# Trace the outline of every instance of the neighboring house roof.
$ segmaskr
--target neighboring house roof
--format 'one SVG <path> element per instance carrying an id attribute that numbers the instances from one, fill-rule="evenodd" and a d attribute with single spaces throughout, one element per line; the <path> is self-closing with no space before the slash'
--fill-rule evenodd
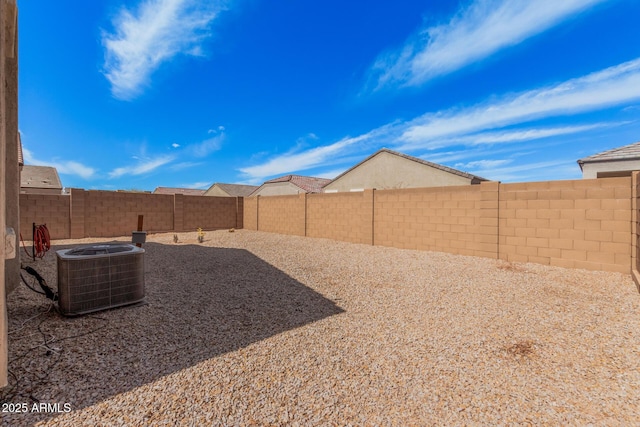
<path id="1" fill-rule="evenodd" d="M 254 191 L 258 188 L 258 186 L 252 185 L 231 184 L 223 183 L 214 183 L 207 192 L 211 189 L 216 186 L 222 190 L 230 196 L 237 197 L 245 197 L 250 195 Z"/>
<path id="2" fill-rule="evenodd" d="M 323 187 L 349 173 L 350 172 L 381 153 L 387 153 L 407 159 L 427 166 L 470 179 L 472 184 L 476 184 L 483 181 L 488 181 L 488 179 L 484 178 L 465 172 L 442 165 L 428 161 L 392 150 L 386 148 L 382 148 L 357 164 L 353 166 L 324 185 Z"/>
<path id="3" fill-rule="evenodd" d="M 58 174 L 55 167 L 40 166 L 24 165 L 20 175 L 21 181 L 21 188 L 40 189 L 45 189 L 62 190 L 62 185 Z"/>
<path id="4" fill-rule="evenodd" d="M 199 196 L 204 195 L 206 190 L 194 189 L 179 188 L 163 187 L 157 187 L 153 192 L 153 194 L 173 194 L 194 195 Z"/>
<path id="5" fill-rule="evenodd" d="M 281 177 L 276 178 L 266 181 L 252 193 L 252 195 L 259 192 L 264 186 L 275 183 L 289 182 L 307 193 L 321 193 L 324 185 L 328 184 L 331 180 L 323 178 L 305 176 L 295 175 L 286 175 Z"/>
<path id="6" fill-rule="evenodd" d="M 577 162 L 582 170 L 584 163 L 607 162 L 629 160 L 640 160 L 640 141 L 635 143 L 621 147 L 616 148 L 592 155 L 584 158 L 577 161 Z"/>
<path id="7" fill-rule="evenodd" d="M 304 176 L 296 175 L 287 175 L 281 177 L 275 178 L 267 181 L 263 184 L 283 182 L 290 182 L 295 185 L 299 187 L 309 193 L 317 193 L 322 191 L 322 187 L 332 181 L 329 179 L 321 178 Z"/>
<path id="8" fill-rule="evenodd" d="M 18 164 L 19 166 L 23 166 L 24 164 L 23 152 L 21 140 L 21 135 L 18 131 Z"/>

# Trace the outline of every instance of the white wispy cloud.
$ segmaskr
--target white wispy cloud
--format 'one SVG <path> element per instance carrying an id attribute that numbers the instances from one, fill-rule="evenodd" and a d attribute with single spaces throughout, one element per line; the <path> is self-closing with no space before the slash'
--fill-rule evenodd
<path id="1" fill-rule="evenodd" d="M 453 166 L 456 168 L 466 170 L 489 170 L 497 168 L 498 166 L 502 166 L 510 163 L 513 161 L 510 159 L 486 159 L 482 160 L 478 160 L 465 163 L 458 163 Z"/>
<path id="2" fill-rule="evenodd" d="M 129 100 L 137 96 L 148 82 L 151 75 L 161 64 L 180 54 L 194 56 L 202 56 L 202 42 L 210 36 L 209 27 L 224 7 L 223 0 L 202 2 L 195 0 L 143 0 L 138 6 L 136 10 L 122 9 L 113 20 L 113 32 L 102 32 L 102 43 L 105 49 L 105 62 L 103 72 L 110 83 L 113 96 L 123 100 Z"/>
<path id="3" fill-rule="evenodd" d="M 61 174 L 75 175 L 85 179 L 88 179 L 94 176 L 96 170 L 93 168 L 76 161 L 69 161 L 57 160 L 45 161 L 35 158 L 32 152 L 23 146 L 23 156 L 26 164 L 41 166 L 47 166 L 54 167 Z"/>
<path id="4" fill-rule="evenodd" d="M 220 134 L 205 140 L 198 143 L 193 144 L 187 147 L 187 151 L 192 155 L 199 158 L 205 157 L 221 148 L 225 138 L 225 134 Z"/>
<path id="5" fill-rule="evenodd" d="M 352 138 L 348 137 L 329 145 L 321 146 L 309 149 L 299 152 L 292 152 L 273 158 L 261 164 L 238 169 L 243 174 L 252 182 L 258 182 L 266 177 L 305 170 L 321 164 L 323 164 L 339 155 L 343 155 L 345 151 L 352 146 L 356 146 L 374 136 L 375 133 L 379 133 L 381 128 L 366 134 Z"/>
<path id="6" fill-rule="evenodd" d="M 192 168 L 201 166 L 204 164 L 201 162 L 194 162 L 184 161 L 186 162 L 182 162 L 174 164 L 169 167 L 172 171 L 178 171 Z"/>
<path id="7" fill-rule="evenodd" d="M 536 180 L 557 179 L 561 179 L 567 176 L 577 178 L 579 174 L 579 168 L 574 160 L 562 159 L 540 162 L 523 163 L 516 165 L 500 167 L 480 167 L 470 170 L 469 172 L 492 180 L 507 181 L 511 181 L 515 179 L 521 180 L 531 178 Z M 563 170 L 564 176 L 559 176 L 558 172 L 559 168 Z"/>
<path id="8" fill-rule="evenodd" d="M 475 0 L 468 6 L 462 9 L 446 24 L 431 26 L 421 29 L 398 50 L 380 56 L 370 71 L 377 81 L 377 88 L 388 85 L 413 86 L 419 85 L 434 77 L 448 73 L 485 58 L 500 50 L 517 44 L 530 37 L 540 33 L 581 12 L 597 4 L 608 0 Z"/>
<path id="9" fill-rule="evenodd" d="M 486 144 L 488 145 L 519 142 L 535 140 L 590 131 L 596 129 L 621 126 L 632 122 L 600 122 L 595 124 L 554 127 L 546 127 L 480 132 L 431 140 L 417 146 L 415 143 L 411 142 L 398 146 L 397 149 L 410 149 L 423 148 L 432 150 L 445 147 L 458 145 L 473 146 Z"/>
<path id="10" fill-rule="evenodd" d="M 609 126 L 619 126 L 629 122 L 601 122 L 590 124 L 520 129 L 515 127 L 536 120 L 576 115 L 582 113 L 601 110 L 615 106 L 622 106 L 640 100 L 640 58 L 555 85 L 514 94 L 492 97 L 490 101 L 464 108 L 453 108 L 423 115 L 409 121 L 389 123 L 357 137 L 347 138 L 331 144 L 273 157 L 259 164 L 239 169 L 246 177 L 259 181 L 260 178 L 309 169 L 332 162 L 336 163 L 347 154 L 359 151 L 369 156 L 371 148 L 377 149 L 385 146 L 407 151 L 441 148 L 462 144 L 472 146 L 487 144 L 529 141 L 556 136 L 589 131 Z M 456 159 L 450 156 L 449 161 Z"/>
<path id="11" fill-rule="evenodd" d="M 180 188 L 197 189 L 208 189 L 212 184 L 213 183 L 209 182 L 199 181 L 201 182 L 197 182 L 184 184 L 179 185 Z"/>
<path id="12" fill-rule="evenodd" d="M 432 141 L 440 138 L 470 134 L 474 132 L 500 128 L 509 125 L 523 123 L 539 118 L 572 115 L 584 112 L 597 110 L 634 101 L 640 98 L 640 58 L 578 78 L 572 79 L 557 85 L 513 95 L 507 95 L 488 103 L 481 104 L 464 109 L 453 109 L 436 113 L 428 113 L 408 123 L 401 136 L 403 146 L 416 148 L 426 146 Z"/>
<path id="13" fill-rule="evenodd" d="M 158 157 L 141 159 L 137 164 L 123 167 L 116 168 L 109 173 L 109 178 L 118 178 L 127 175 L 141 175 L 152 171 L 170 162 L 175 158 L 172 156 L 162 156 Z"/>
<path id="14" fill-rule="evenodd" d="M 475 148 L 470 148 L 466 149 L 423 154 L 417 157 L 436 163 L 449 164 L 469 159 L 473 159 L 484 156 L 507 155 L 512 158 L 531 155 L 544 148 L 541 144 L 530 145 L 525 146 L 521 145 L 514 146 L 509 144 L 498 149 L 492 146 L 490 150 L 483 146 L 478 146 Z M 558 144 L 553 144 L 554 148 Z"/>
<path id="15" fill-rule="evenodd" d="M 218 129 L 208 129 L 208 131 L 207 132 L 211 134 L 212 133 L 223 132 L 225 129 L 225 127 L 221 125 L 216 128 Z"/>
<path id="16" fill-rule="evenodd" d="M 72 161 L 65 161 L 67 162 L 55 163 L 51 164 L 57 169 L 59 173 L 79 176 L 85 179 L 91 178 L 95 174 L 95 169 L 78 162 Z"/>

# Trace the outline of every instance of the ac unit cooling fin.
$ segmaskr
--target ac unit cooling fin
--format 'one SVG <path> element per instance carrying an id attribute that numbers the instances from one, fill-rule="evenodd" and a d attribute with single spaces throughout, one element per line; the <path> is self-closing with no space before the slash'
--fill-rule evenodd
<path id="1" fill-rule="evenodd" d="M 59 309 L 62 314 L 68 316 L 74 316 L 135 303 L 143 301 L 145 296 L 144 281 L 144 249 L 129 244 L 119 243 L 107 243 L 57 251 L 58 285 Z"/>

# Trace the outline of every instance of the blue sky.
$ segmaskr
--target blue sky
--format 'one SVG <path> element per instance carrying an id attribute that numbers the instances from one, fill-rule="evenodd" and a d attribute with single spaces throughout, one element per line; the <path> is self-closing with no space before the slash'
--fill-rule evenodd
<path id="1" fill-rule="evenodd" d="M 19 124 L 27 164 L 56 166 L 65 188 L 154 190 L 157 186 L 207 188 L 215 182 L 259 184 L 268 179 L 290 173 L 333 178 L 383 146 L 495 180 L 514 182 L 581 178 L 576 159 L 640 140 L 640 34 L 637 30 L 640 2 L 636 0 L 583 0 L 341 1 L 187 0 L 19 1 Z"/>

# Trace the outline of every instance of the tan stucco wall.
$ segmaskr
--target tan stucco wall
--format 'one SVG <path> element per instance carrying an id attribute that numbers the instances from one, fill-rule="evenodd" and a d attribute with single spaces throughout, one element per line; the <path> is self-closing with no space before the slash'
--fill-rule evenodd
<path id="1" fill-rule="evenodd" d="M 18 169 L 17 160 L 17 8 L 15 0 L 0 0 L 0 130 L 0 165 L 3 169 L 0 173 L 0 387 L 7 386 L 7 372 L 8 350 L 7 327 L 6 292 L 8 288 L 6 279 L 14 276 L 15 263 L 10 262 L 5 264 L 6 253 L 5 246 L 6 226 L 12 226 L 7 219 L 15 218 L 18 190 L 19 182 L 17 174 Z M 16 165 L 8 165 L 11 160 Z M 20 232 L 15 225 L 15 232 Z M 13 150 L 16 154 L 8 153 Z"/>
<path id="2" fill-rule="evenodd" d="M 592 179 L 597 178 L 598 172 L 630 171 L 636 170 L 640 170 L 640 160 L 627 160 L 625 161 L 599 162 L 595 163 L 585 163 L 583 166 L 583 179 Z"/>
<path id="3" fill-rule="evenodd" d="M 210 188 L 204 193 L 204 196 L 208 196 L 227 197 L 231 197 L 230 195 L 223 190 L 217 185 L 215 185 Z"/>
<path id="4" fill-rule="evenodd" d="M 389 189 L 435 187 L 470 184 L 471 180 L 458 175 L 452 174 L 390 153 L 382 152 L 363 163 L 343 176 L 324 187 L 324 192 L 328 190 L 341 192 L 362 189 Z"/>
<path id="5" fill-rule="evenodd" d="M 276 183 L 271 183 L 263 185 L 257 192 L 252 194 L 252 197 L 259 195 L 262 196 L 294 195 L 297 194 L 304 193 L 304 191 L 295 185 L 289 182 L 280 182 Z"/>
<path id="6" fill-rule="evenodd" d="M 18 202 L 20 182 L 18 159 L 18 84 L 17 36 L 14 42 L 14 51 L 12 55 L 5 55 L 4 69 L 6 82 L 5 102 L 5 120 L 4 127 L 6 134 L 6 185 L 5 189 L 6 199 L 6 224 L 16 232 L 16 238 L 14 242 L 14 247 L 18 248 L 19 224 L 19 202 Z M 8 296 L 19 284 L 20 260 L 18 255 L 5 261 L 5 291 Z"/>

